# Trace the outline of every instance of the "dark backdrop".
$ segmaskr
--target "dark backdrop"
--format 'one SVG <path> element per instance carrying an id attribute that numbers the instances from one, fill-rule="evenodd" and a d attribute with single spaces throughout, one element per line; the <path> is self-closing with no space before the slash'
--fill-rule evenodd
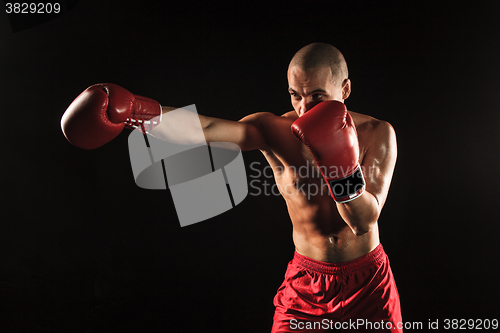
<path id="1" fill-rule="evenodd" d="M 128 155 L 127 132 L 98 150 L 83 151 L 67 143 L 60 129 L 60 119 L 68 104 L 89 85 L 100 82 L 113 82 L 170 106 L 196 105 L 200 114 L 236 120 L 259 110 L 279 114 L 292 110 L 287 91 L 286 68 L 297 49 L 316 40 L 338 46 L 348 61 L 353 92 L 346 102 L 349 109 L 389 121 L 397 132 L 399 155 L 391 189 L 380 219 L 381 240 L 389 256 L 400 293 L 404 320 L 426 323 L 430 320 L 498 318 L 498 191 L 499 148 L 500 6 L 499 1 L 322 1 L 286 2 L 281 5 L 251 1 L 224 2 L 134 1 L 80 1 L 65 14 L 43 24 L 14 32 L 5 13 L 0 14 L 2 125 L 2 220 L 0 228 L 0 332 L 155 332 L 174 328 L 178 332 L 268 332 L 272 322 L 272 300 L 293 253 L 290 222 L 282 198 L 251 195 L 234 209 L 209 220 L 180 228 L 169 192 L 144 190 L 135 185 Z M 259 152 L 244 152 L 248 176 L 256 173 L 249 168 L 251 161 L 266 162 Z"/>

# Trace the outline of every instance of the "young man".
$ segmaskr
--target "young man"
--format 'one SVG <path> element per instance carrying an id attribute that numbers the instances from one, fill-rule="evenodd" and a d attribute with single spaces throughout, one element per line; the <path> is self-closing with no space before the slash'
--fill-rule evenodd
<path id="1" fill-rule="evenodd" d="M 206 142 L 233 142 L 244 150 L 260 149 L 273 169 L 276 183 L 285 200 L 293 226 L 293 239 L 296 251 L 274 300 L 276 308 L 272 332 L 317 332 L 340 328 L 344 330 L 401 332 L 401 315 L 398 293 L 387 257 L 379 241 L 378 218 L 386 200 L 397 156 L 396 137 L 391 124 L 358 113 L 347 111 L 343 102 L 350 96 L 351 86 L 344 57 L 334 46 L 322 43 L 312 43 L 298 51 L 290 63 L 288 71 L 289 91 L 294 110 L 279 116 L 269 113 L 254 113 L 236 122 L 199 115 Z M 126 123 L 130 126 L 132 118 L 146 120 L 175 108 L 161 107 L 153 101 L 134 95 L 115 85 L 102 85 L 94 92 L 77 99 L 68 109 L 62 120 L 63 131 L 70 142 L 87 149 L 99 146 L 116 136 Z M 179 135 L 189 136 L 189 120 L 174 124 L 170 121 L 162 121 L 147 128 L 150 134 L 164 140 L 179 141 Z M 130 100 L 122 107 L 123 95 Z M 102 111 L 108 117 L 103 124 Z"/>

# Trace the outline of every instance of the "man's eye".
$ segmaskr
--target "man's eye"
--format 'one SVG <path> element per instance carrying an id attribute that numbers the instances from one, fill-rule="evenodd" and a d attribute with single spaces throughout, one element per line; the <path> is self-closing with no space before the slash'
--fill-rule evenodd
<path id="1" fill-rule="evenodd" d="M 313 97 L 315 99 L 321 99 L 325 96 L 322 94 L 314 94 Z"/>

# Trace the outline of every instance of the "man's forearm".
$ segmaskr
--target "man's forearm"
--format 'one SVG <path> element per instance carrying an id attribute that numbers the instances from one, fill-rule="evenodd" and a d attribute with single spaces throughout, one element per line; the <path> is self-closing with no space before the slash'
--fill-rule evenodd
<path id="1" fill-rule="evenodd" d="M 344 220 L 352 230 L 354 234 L 360 236 L 370 231 L 377 221 L 380 213 L 379 204 L 376 198 L 372 194 L 367 191 L 365 191 L 361 196 L 351 201 L 344 203 L 337 203 L 337 207 L 340 214 Z"/>
<path id="2" fill-rule="evenodd" d="M 259 149 L 264 147 L 264 141 L 258 130 L 247 121 L 235 121 L 205 116 L 187 110 L 168 107 L 163 107 L 163 115 L 160 124 L 149 133 L 159 139 L 180 144 L 194 144 L 218 142 L 224 142 L 233 143 L 239 146 L 243 150 Z"/>
<path id="3" fill-rule="evenodd" d="M 162 119 L 159 125 L 150 132 L 151 135 L 159 139 L 179 144 L 194 144 L 205 143 L 206 139 L 204 133 L 204 129 L 208 126 L 209 122 L 206 117 L 190 111 L 179 108 L 162 106 Z"/>

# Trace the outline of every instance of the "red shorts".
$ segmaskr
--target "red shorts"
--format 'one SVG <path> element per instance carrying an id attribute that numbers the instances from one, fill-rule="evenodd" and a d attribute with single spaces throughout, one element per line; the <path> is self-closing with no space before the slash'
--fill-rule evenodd
<path id="1" fill-rule="evenodd" d="M 328 263 L 315 260 L 301 255 L 296 252 L 287 269 L 284 282 L 280 287 L 274 299 L 274 304 L 276 308 L 272 332 L 341 332 L 369 332 L 402 332 L 402 321 L 399 296 L 387 256 L 380 243 L 373 251 L 361 257 L 351 261 L 342 263 Z"/>

